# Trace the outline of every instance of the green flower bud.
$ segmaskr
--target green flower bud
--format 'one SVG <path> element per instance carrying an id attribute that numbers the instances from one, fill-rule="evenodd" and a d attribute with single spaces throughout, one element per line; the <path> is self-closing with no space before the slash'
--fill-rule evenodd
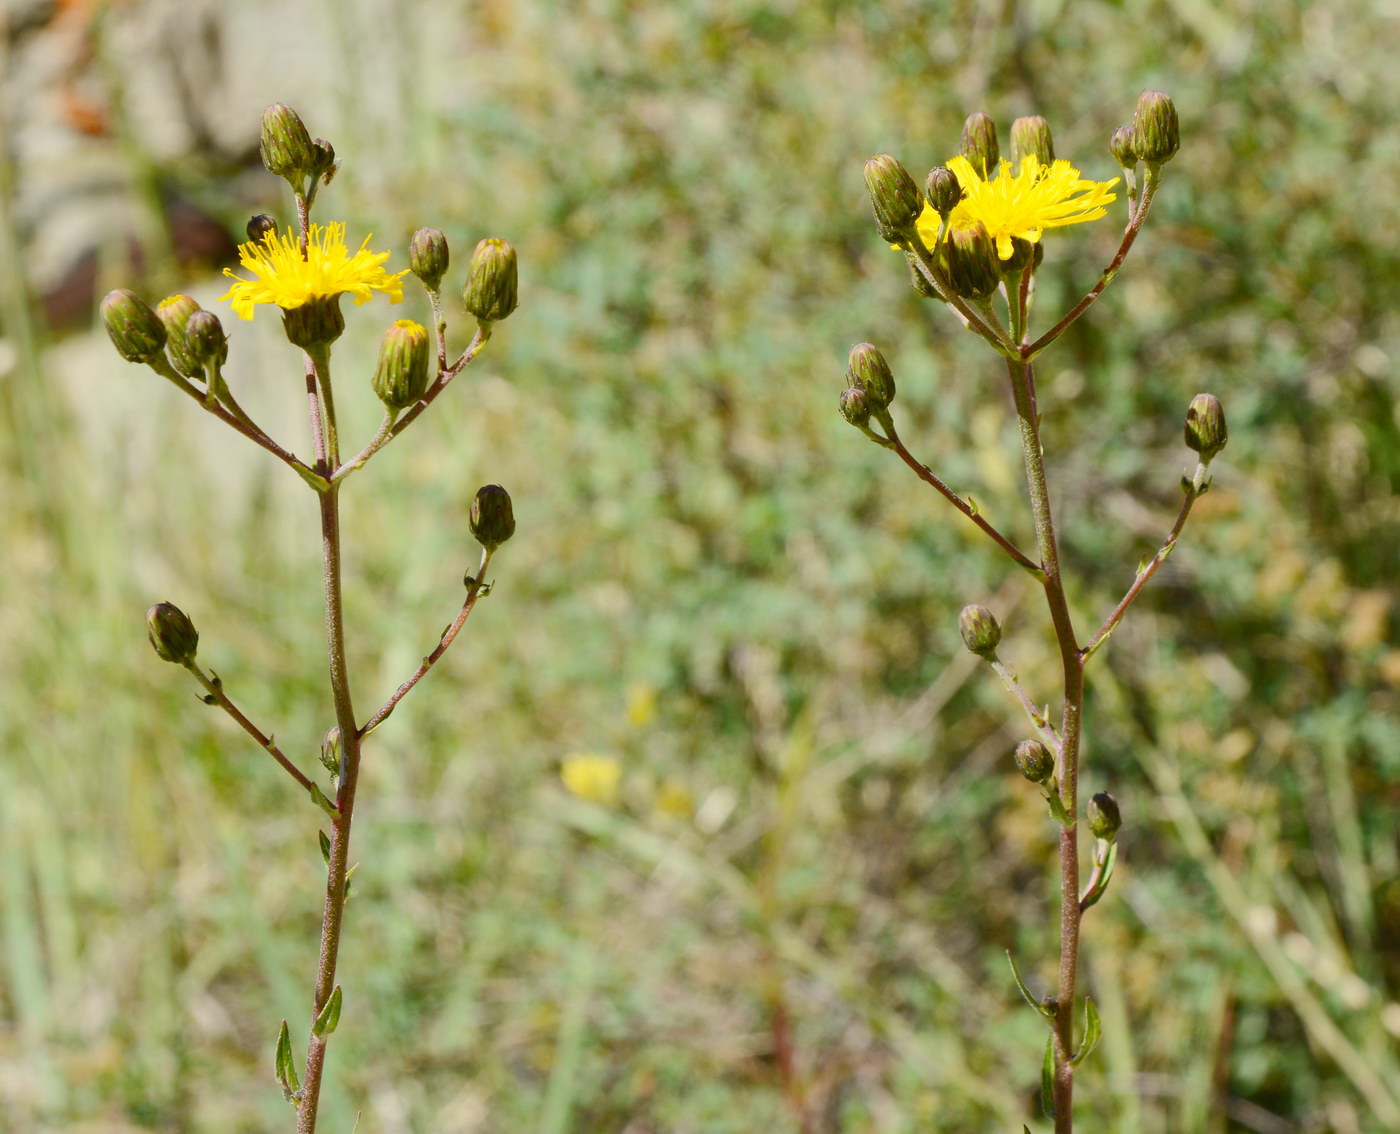
<path id="1" fill-rule="evenodd" d="M 870 343 L 860 343 L 851 349 L 848 358 L 848 370 L 847 375 L 850 386 L 864 391 L 867 396 L 867 404 L 872 412 L 878 412 L 888 407 L 895 395 L 895 382 L 891 371 L 881 352 Z"/>
<path id="2" fill-rule="evenodd" d="M 203 379 L 203 367 L 190 350 L 186 335 L 186 327 L 191 317 L 201 310 L 199 304 L 188 295 L 177 293 L 161 301 L 157 307 L 156 312 L 165 328 L 167 336 L 166 345 L 170 360 L 176 371 L 187 378 Z"/>
<path id="3" fill-rule="evenodd" d="M 184 339 L 189 353 L 201 367 L 216 368 L 221 367 L 227 359 L 228 349 L 227 339 L 218 316 L 204 309 L 191 314 L 184 328 Z"/>
<path id="4" fill-rule="evenodd" d="M 945 220 L 962 199 L 963 191 L 956 175 L 944 166 L 935 166 L 928 174 L 925 185 L 925 193 L 929 205 Z"/>
<path id="5" fill-rule="evenodd" d="M 1011 140 L 1012 162 L 1018 166 L 1027 155 L 1035 156 L 1042 167 L 1048 167 L 1054 160 L 1054 145 L 1049 125 L 1046 119 L 1040 116 L 1030 116 L 1016 119 L 1011 126 Z"/>
<path id="6" fill-rule="evenodd" d="M 1207 393 L 1200 393 L 1193 398 L 1188 408 L 1185 424 L 1185 440 L 1188 447 L 1200 454 L 1202 462 L 1209 463 L 1227 444 L 1228 432 L 1222 405 L 1214 395 Z"/>
<path id="7" fill-rule="evenodd" d="M 1134 151 L 1147 164 L 1161 164 L 1177 153 L 1180 143 L 1179 123 L 1176 109 L 1169 95 L 1156 91 L 1145 91 L 1139 97 L 1134 116 Z"/>
<path id="8" fill-rule="evenodd" d="M 1102 792 L 1094 795 L 1090 801 L 1087 808 L 1089 829 L 1095 837 L 1110 842 L 1114 841 L 1121 827 L 1121 814 L 1117 803 L 1113 796 L 1107 793 Z"/>
<path id="9" fill-rule="evenodd" d="M 339 776 L 340 772 L 343 750 L 343 740 L 341 731 L 338 726 L 332 726 L 324 735 L 321 744 L 320 759 L 323 765 L 332 776 Z"/>
<path id="10" fill-rule="evenodd" d="M 1120 166 L 1126 169 L 1132 169 L 1137 165 L 1138 155 L 1135 146 L 1135 133 L 1131 126 L 1119 126 L 1111 136 L 1109 146 L 1110 153 Z"/>
<path id="11" fill-rule="evenodd" d="M 1054 757 L 1042 742 L 1032 739 L 1020 741 L 1014 750 L 1013 759 L 1018 770 L 1028 781 L 1038 784 L 1045 784 L 1053 777 L 1055 769 Z"/>
<path id="12" fill-rule="evenodd" d="M 854 387 L 849 387 L 840 394 L 839 408 L 842 415 L 848 423 L 862 429 L 867 427 L 872 411 L 867 391 Z"/>
<path id="13" fill-rule="evenodd" d="M 120 356 L 131 362 L 149 362 L 162 355 L 167 338 L 167 331 L 161 319 L 150 307 L 130 290 L 117 289 L 107 293 L 100 306 L 101 319 Z"/>
<path id="14" fill-rule="evenodd" d="M 332 343 L 343 333 L 345 325 L 343 315 L 340 309 L 340 294 L 314 299 L 298 307 L 283 310 L 284 333 L 292 344 L 307 350 Z"/>
<path id="15" fill-rule="evenodd" d="M 502 239 L 488 238 L 480 241 L 473 252 L 463 293 L 463 301 L 467 311 L 483 323 L 491 323 L 508 317 L 517 306 L 518 273 L 516 252 L 512 245 Z"/>
<path id="16" fill-rule="evenodd" d="M 989 661 L 996 657 L 996 650 L 1001 638 L 1001 629 L 996 619 L 986 607 L 970 603 L 961 610 L 959 618 L 959 629 L 966 648 L 971 652 Z"/>
<path id="17" fill-rule="evenodd" d="M 192 622 L 185 613 L 171 603 L 161 602 L 148 609 L 146 616 L 149 642 L 162 660 L 183 665 L 191 664 L 196 656 L 198 634 Z"/>
<path id="18" fill-rule="evenodd" d="M 430 339 L 426 328 L 413 320 L 398 320 L 387 329 L 383 337 L 375 373 L 372 382 L 375 393 L 391 413 L 401 412 L 422 398 L 429 384 L 429 365 Z"/>
<path id="19" fill-rule="evenodd" d="M 490 552 L 511 538 L 515 530 L 515 524 L 511 499 L 506 490 L 498 485 L 487 485 L 478 490 L 470 509 L 469 526 L 474 537 Z"/>
<path id="20" fill-rule="evenodd" d="M 1000 284 L 1003 265 L 997 254 L 996 246 L 983 223 L 979 220 L 971 227 L 952 231 L 947 253 L 950 282 L 956 293 L 965 298 L 983 300 L 995 293 Z"/>
<path id="21" fill-rule="evenodd" d="M 249 219 L 246 226 L 246 232 L 250 241 L 255 243 L 262 244 L 269 233 L 274 234 L 279 230 L 276 220 L 268 214 L 256 214 Z"/>
<path id="22" fill-rule="evenodd" d="M 313 140 L 312 145 L 313 164 L 310 168 L 310 172 L 313 178 L 322 178 L 325 184 L 329 184 L 338 168 L 333 145 L 328 140 L 318 138 Z"/>
<path id="23" fill-rule="evenodd" d="M 437 291 L 449 265 L 449 249 L 444 233 L 434 228 L 424 227 L 417 230 L 410 239 L 409 254 L 409 267 L 429 290 Z"/>
<path id="24" fill-rule="evenodd" d="M 892 243 L 898 243 L 914 225 L 923 209 L 924 201 L 919 189 L 905 168 L 890 154 L 880 154 L 867 160 L 864 167 L 864 178 L 877 225 L 883 238 Z"/>
<path id="25" fill-rule="evenodd" d="M 260 151 L 263 162 L 268 171 L 291 182 L 294 186 L 317 167 L 321 159 L 304 124 L 294 110 L 284 104 L 276 103 L 265 109 L 262 116 Z"/>
<path id="26" fill-rule="evenodd" d="M 966 118 L 961 137 L 960 152 L 985 179 L 995 175 L 999 166 L 1000 154 L 995 123 L 989 116 L 980 111 Z"/>

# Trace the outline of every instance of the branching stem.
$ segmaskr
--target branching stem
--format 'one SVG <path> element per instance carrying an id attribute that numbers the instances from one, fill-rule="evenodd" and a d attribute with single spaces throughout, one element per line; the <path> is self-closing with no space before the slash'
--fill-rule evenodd
<path id="1" fill-rule="evenodd" d="M 207 675 L 195 662 L 190 662 L 187 667 L 205 689 L 210 703 L 222 708 L 270 755 L 282 766 L 303 789 L 310 793 L 316 785 L 298 769 L 273 741 L 259 729 L 237 708 L 224 691 L 220 680 L 215 676 Z"/>

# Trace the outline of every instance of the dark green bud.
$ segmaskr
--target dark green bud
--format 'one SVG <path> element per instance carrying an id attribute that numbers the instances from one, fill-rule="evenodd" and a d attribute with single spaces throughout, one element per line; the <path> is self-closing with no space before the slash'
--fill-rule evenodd
<path id="1" fill-rule="evenodd" d="M 308 351 L 334 342 L 344 332 L 344 318 L 339 305 L 341 296 L 335 295 L 314 299 L 296 308 L 284 309 L 283 314 L 284 331 L 290 343 Z"/>
<path id="2" fill-rule="evenodd" d="M 1011 140 L 1012 162 L 1018 166 L 1026 156 L 1035 156 L 1042 167 L 1048 167 L 1054 160 L 1054 147 L 1050 128 L 1046 118 L 1039 116 L 1030 116 L 1016 119 L 1011 126 Z"/>
<path id="3" fill-rule="evenodd" d="M 867 391 L 854 387 L 849 387 L 841 393 L 839 401 L 840 412 L 847 422 L 858 428 L 866 428 L 872 413 L 872 409 Z"/>
<path id="4" fill-rule="evenodd" d="M 978 221 L 971 228 L 953 230 L 947 250 L 948 265 L 950 281 L 955 292 L 962 297 L 980 300 L 990 297 L 999 288 L 1003 264 L 998 257 L 995 244 L 983 223 Z"/>
<path id="5" fill-rule="evenodd" d="M 986 113 L 978 112 L 966 118 L 961 137 L 960 152 L 985 179 L 995 175 L 999 167 L 1000 153 L 995 122 Z"/>
<path id="6" fill-rule="evenodd" d="M 341 731 L 338 726 L 333 726 L 325 734 L 321 743 L 320 759 L 323 765 L 333 777 L 339 777 L 343 750 L 343 740 Z"/>
<path id="7" fill-rule="evenodd" d="M 870 343 L 859 343 L 849 352 L 847 376 L 850 386 L 865 391 L 870 412 L 877 412 L 888 407 L 895 397 L 895 382 L 891 371 L 881 352 Z"/>
<path id="8" fill-rule="evenodd" d="M 1109 146 L 1111 155 L 1120 166 L 1126 169 L 1131 169 L 1135 167 L 1138 161 L 1138 156 L 1135 146 L 1135 132 L 1131 126 L 1119 126 L 1111 136 Z"/>
<path id="9" fill-rule="evenodd" d="M 1028 781 L 1038 784 L 1045 784 L 1054 776 L 1055 766 L 1054 757 L 1042 742 L 1032 739 L 1020 741 L 1014 750 L 1013 758 L 1017 768 Z"/>
<path id="10" fill-rule="evenodd" d="M 959 629 L 966 648 L 971 652 L 989 661 L 995 658 L 997 647 L 1001 639 L 1001 629 L 996 619 L 986 607 L 970 603 L 961 610 L 959 618 Z"/>
<path id="11" fill-rule="evenodd" d="M 877 225 L 883 238 L 892 243 L 898 243 L 915 224 L 923 209 L 924 201 L 919 189 L 905 168 L 890 154 L 879 154 L 867 160 L 864 167 L 864 178 Z"/>
<path id="12" fill-rule="evenodd" d="M 162 660 L 183 665 L 191 664 L 196 656 L 198 634 L 192 622 L 185 613 L 171 603 L 161 602 L 148 609 L 146 616 L 149 641 L 157 654 Z"/>
<path id="13" fill-rule="evenodd" d="M 1001 272 L 1005 275 L 1020 276 L 1028 265 L 1038 268 L 1044 257 L 1044 248 L 1041 242 L 1034 243 L 1019 237 L 1012 237 L 1012 254 L 1010 258 L 999 261 Z"/>
<path id="14" fill-rule="evenodd" d="M 426 391 L 429 383 L 430 338 L 425 326 L 411 320 L 398 320 L 387 329 L 382 340 L 376 369 L 372 382 L 375 393 L 391 413 L 398 413 L 420 400 Z"/>
<path id="15" fill-rule="evenodd" d="M 158 304 L 156 312 L 165 328 L 167 336 L 166 345 L 170 360 L 176 371 L 187 378 L 203 379 L 203 367 L 190 349 L 186 335 L 187 325 L 192 316 L 201 310 L 199 304 L 186 294 L 178 293 L 163 300 Z"/>
<path id="16" fill-rule="evenodd" d="M 410 239 L 409 254 L 409 267 L 429 290 L 437 291 L 449 265 L 449 250 L 445 235 L 435 228 L 424 227 L 417 230 Z"/>
<path id="17" fill-rule="evenodd" d="M 315 148 L 308 131 L 297 113 L 285 104 L 275 103 L 265 109 L 262 116 L 260 152 L 263 163 L 269 172 L 286 179 L 295 185 L 317 168 L 322 158 Z"/>
<path id="18" fill-rule="evenodd" d="M 945 220 L 962 199 L 963 191 L 955 173 L 943 166 L 935 166 L 928 174 L 925 185 L 925 193 L 929 205 Z"/>
<path id="19" fill-rule="evenodd" d="M 163 353 L 168 334 L 161 319 L 150 307 L 130 290 L 117 289 L 107 293 L 100 306 L 100 313 L 105 328 L 119 354 L 129 362 L 149 362 Z"/>
<path id="20" fill-rule="evenodd" d="M 268 214 L 254 214 L 247 223 L 246 232 L 249 240 L 258 244 L 264 243 L 268 235 L 277 233 L 278 227 L 276 220 Z"/>
<path id="21" fill-rule="evenodd" d="M 317 138 L 312 143 L 313 164 L 309 170 L 313 178 L 322 178 L 324 184 L 329 184 L 338 168 L 333 145 L 328 140 Z"/>
<path id="22" fill-rule="evenodd" d="M 191 314 L 184 328 L 184 337 L 189 353 L 201 367 L 219 368 L 227 360 L 228 348 L 227 339 L 218 316 L 204 309 Z"/>
<path id="23" fill-rule="evenodd" d="M 511 538 L 515 530 L 515 524 L 511 499 L 506 490 L 498 485 L 487 485 L 478 490 L 471 506 L 469 524 L 472 533 L 487 551 L 492 551 Z"/>
<path id="24" fill-rule="evenodd" d="M 488 238 L 480 241 L 473 253 L 463 294 L 463 301 L 467 311 L 483 323 L 491 323 L 504 319 L 514 311 L 517 305 L 518 273 L 516 252 L 512 245 L 502 239 Z"/>
<path id="25" fill-rule="evenodd" d="M 1115 839 L 1121 827 L 1121 814 L 1117 803 L 1113 796 L 1107 793 L 1102 792 L 1094 795 L 1090 801 L 1087 808 L 1089 829 L 1095 837 L 1110 842 Z"/>
<path id="26" fill-rule="evenodd" d="M 1180 143 L 1179 123 L 1176 109 L 1171 98 L 1163 92 L 1145 91 L 1139 97 L 1134 116 L 1134 151 L 1147 164 L 1161 164 L 1177 153 Z"/>
<path id="27" fill-rule="evenodd" d="M 1185 440 L 1188 447 L 1200 454 L 1202 462 L 1208 463 L 1224 448 L 1228 440 L 1228 432 L 1222 405 L 1214 395 L 1207 393 L 1200 393 L 1193 398 L 1188 408 L 1185 424 Z"/>

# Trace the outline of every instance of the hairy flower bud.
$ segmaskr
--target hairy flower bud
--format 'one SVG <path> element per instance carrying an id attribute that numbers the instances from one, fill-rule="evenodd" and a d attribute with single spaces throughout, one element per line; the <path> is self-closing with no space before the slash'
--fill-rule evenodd
<path id="1" fill-rule="evenodd" d="M 1054 160 L 1054 149 L 1051 131 L 1047 121 L 1042 115 L 1017 118 L 1011 126 L 1011 142 L 1012 162 L 1018 166 L 1027 155 L 1035 156 L 1042 167 L 1048 167 Z"/>
<path id="2" fill-rule="evenodd" d="M 969 604 L 962 609 L 959 616 L 959 629 L 966 648 L 971 652 L 990 661 L 995 657 L 997 647 L 1001 639 L 1001 629 L 996 619 L 986 607 L 975 604 Z"/>
<path id="3" fill-rule="evenodd" d="M 512 245 L 502 239 L 488 238 L 480 241 L 474 250 L 463 292 L 463 300 L 466 310 L 483 323 L 499 321 L 510 315 L 517 306 L 518 272 L 516 252 Z"/>
<path id="4" fill-rule="evenodd" d="M 391 413 L 401 412 L 422 398 L 428 387 L 430 342 L 426 328 L 413 320 L 397 320 L 384 333 L 372 384 L 375 393 Z"/>
<path id="5" fill-rule="evenodd" d="M 294 110 L 282 103 L 275 103 L 265 109 L 262 115 L 260 153 L 263 162 L 268 171 L 295 184 L 318 167 L 321 159 L 303 122 Z"/>
<path id="6" fill-rule="evenodd" d="M 315 298 L 297 307 L 283 310 L 283 320 L 284 332 L 291 343 L 306 350 L 330 344 L 340 337 L 345 327 L 343 314 L 340 309 L 340 294 Z"/>
<path id="7" fill-rule="evenodd" d="M 198 634 L 192 622 L 185 613 L 171 603 L 161 602 L 148 609 L 146 616 L 149 641 L 159 657 L 166 661 L 183 665 L 191 664 L 196 656 Z"/>
<path id="8" fill-rule="evenodd" d="M 996 174 L 1000 159 L 1000 153 L 995 122 L 983 112 L 975 112 L 966 119 L 961 136 L 960 152 L 972 165 L 975 170 L 984 177 L 990 177 Z"/>
<path id="9" fill-rule="evenodd" d="M 515 530 L 515 523 L 511 499 L 507 491 L 499 485 L 488 485 L 479 489 L 471 505 L 469 523 L 472 534 L 488 551 L 492 551 L 511 538 Z"/>
<path id="10" fill-rule="evenodd" d="M 186 327 L 192 316 L 201 310 L 197 301 L 181 292 L 161 300 L 155 311 L 165 328 L 167 337 L 166 345 L 171 363 L 178 373 L 188 378 L 199 379 L 203 378 L 203 367 L 190 349 L 186 335 Z"/>
<path id="11" fill-rule="evenodd" d="M 883 238 L 893 243 L 901 239 L 914 225 L 922 211 L 924 202 L 921 192 L 906 169 L 890 154 L 879 154 L 867 160 L 864 167 L 864 178 L 877 225 Z"/>
<path id="12" fill-rule="evenodd" d="M 1034 739 L 1026 739 L 1017 744 L 1013 754 L 1013 759 L 1018 770 L 1028 781 L 1038 784 L 1047 783 L 1054 774 L 1055 766 L 1054 757 L 1043 743 Z"/>
<path id="13" fill-rule="evenodd" d="M 1156 91 L 1145 91 L 1139 97 L 1134 116 L 1134 150 L 1143 161 L 1150 164 L 1164 163 L 1177 153 L 1180 143 L 1178 115 L 1172 99 L 1164 93 Z"/>
<path id="14" fill-rule="evenodd" d="M 1131 169 L 1135 167 L 1138 161 L 1138 156 L 1135 146 L 1135 132 L 1131 126 L 1119 126 L 1111 135 L 1109 146 L 1110 153 L 1120 166 L 1126 169 Z"/>
<path id="15" fill-rule="evenodd" d="M 130 290 L 117 289 L 107 293 L 100 306 L 101 319 L 118 353 L 125 359 L 134 362 L 149 362 L 163 353 L 167 338 L 167 331 L 160 317 L 143 301 Z"/>
<path id="16" fill-rule="evenodd" d="M 850 386 L 865 391 L 867 398 L 867 404 L 871 412 L 878 412 L 887 408 L 895 397 L 895 382 L 891 371 L 881 352 L 872 343 L 860 343 L 851 349 L 848 358 L 848 370 L 847 375 Z"/>
<path id="17" fill-rule="evenodd" d="M 935 166 L 928 174 L 925 185 L 925 193 L 929 205 L 946 221 L 949 215 L 962 199 L 963 191 L 955 173 L 944 166 Z"/>
<path id="18" fill-rule="evenodd" d="M 867 390 L 854 387 L 850 387 L 842 391 L 839 401 L 839 410 L 847 422 L 858 428 L 867 428 L 872 411 Z"/>
<path id="19" fill-rule="evenodd" d="M 1208 393 L 1200 393 L 1193 398 L 1188 408 L 1185 424 L 1185 441 L 1189 448 L 1199 453 L 1202 461 L 1207 464 L 1224 448 L 1228 440 L 1228 432 L 1222 405 L 1217 397 Z"/>
<path id="20" fill-rule="evenodd" d="M 250 241 L 259 244 L 264 243 L 267 236 L 278 232 L 278 226 L 276 220 L 268 214 L 254 214 L 246 224 L 246 232 Z"/>
<path id="21" fill-rule="evenodd" d="M 947 252 L 948 266 L 950 281 L 957 294 L 963 297 L 978 300 L 987 298 L 996 292 L 1001 280 L 1002 264 L 998 257 L 995 244 L 983 223 L 978 220 L 972 227 L 953 230 Z"/>
<path id="22" fill-rule="evenodd" d="M 409 247 L 409 267 L 429 290 L 437 291 L 449 265 L 449 250 L 445 235 L 438 229 L 423 226 L 412 235 Z"/>
<path id="23" fill-rule="evenodd" d="M 1117 803 L 1113 796 L 1103 791 L 1094 795 L 1090 801 L 1087 809 L 1089 829 L 1095 837 L 1110 842 L 1115 839 L 1121 827 L 1121 814 Z"/>
<path id="24" fill-rule="evenodd" d="M 184 328 L 185 344 L 191 356 L 203 368 L 219 368 L 227 360 L 228 344 L 220 319 L 212 312 L 200 310 L 191 314 Z"/>

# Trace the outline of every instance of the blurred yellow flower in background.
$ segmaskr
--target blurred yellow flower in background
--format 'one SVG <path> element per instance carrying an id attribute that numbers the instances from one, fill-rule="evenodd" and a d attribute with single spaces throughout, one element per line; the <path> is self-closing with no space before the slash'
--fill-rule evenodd
<path id="1" fill-rule="evenodd" d="M 619 760 L 614 757 L 593 753 L 577 753 L 565 757 L 561 765 L 560 777 L 566 789 L 577 798 L 603 806 L 613 806 L 618 800 L 622 768 Z"/>

